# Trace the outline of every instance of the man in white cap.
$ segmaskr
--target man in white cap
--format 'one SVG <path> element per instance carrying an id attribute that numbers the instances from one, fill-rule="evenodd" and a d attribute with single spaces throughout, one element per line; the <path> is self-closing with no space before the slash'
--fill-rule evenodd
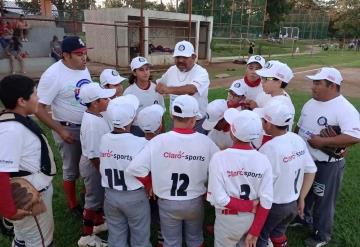
<path id="1" fill-rule="evenodd" d="M 345 160 L 340 153 L 339 157 L 321 150 L 325 147 L 344 148 L 360 142 L 360 126 L 359 113 L 353 105 L 345 98 L 341 95 L 340 90 L 343 79 L 340 72 L 336 68 L 324 67 L 317 74 L 310 76 L 306 76 L 313 82 L 312 91 L 312 98 L 303 107 L 296 131 L 306 140 L 311 154 L 316 164 L 318 170 L 316 174 L 312 190 L 306 198 L 305 217 L 305 223 L 312 224 L 314 232 L 313 236 L 305 241 L 305 244 L 310 247 L 324 246 L 330 241 L 335 210 L 336 200 L 339 190 L 344 170 Z M 320 131 L 328 126 L 338 126 L 342 132 L 338 135 L 325 137 L 320 137 Z"/>
<path id="2" fill-rule="evenodd" d="M 102 136 L 100 143 L 100 149 L 101 155 L 100 160 L 101 164 L 100 169 L 102 186 L 105 188 L 105 194 L 104 209 L 109 233 L 108 238 L 109 246 L 129 246 L 150 247 L 150 208 L 146 192 L 143 185 L 136 178 L 125 171 L 129 164 L 139 152 L 143 149 L 147 142 L 145 138 L 136 136 L 130 133 L 130 126 L 136 115 L 137 108 L 139 107 L 139 101 L 136 96 L 129 94 L 128 95 L 115 98 L 109 104 L 107 113 L 112 121 L 113 127 L 113 131 Z"/>
<path id="3" fill-rule="evenodd" d="M 286 247 L 288 244 L 286 233 L 287 228 L 291 221 L 298 215 L 303 218 L 304 210 L 305 198 L 311 187 L 315 177 L 316 167 L 309 152 L 306 144 L 303 139 L 296 134 L 288 131 L 288 125 L 294 115 L 294 111 L 287 105 L 279 101 L 272 101 L 271 103 L 257 111 L 262 119 L 265 133 L 272 138 L 262 145 L 259 151 L 267 156 L 272 166 L 273 185 L 274 192 L 273 203 L 263 229 L 257 243 L 257 247 L 264 247 L 268 246 L 268 239 L 270 238 L 274 247 Z"/>
<path id="4" fill-rule="evenodd" d="M 122 95 L 123 91 L 123 88 L 122 83 L 127 79 L 123 77 L 114 69 L 104 69 L 100 75 L 100 83 L 101 87 L 109 89 L 116 89 L 116 93 L 115 93 L 114 97 L 118 97 Z"/>
<path id="5" fill-rule="evenodd" d="M 213 140 L 218 147 L 222 150 L 232 146 L 233 142 L 230 136 L 230 126 L 224 118 L 224 113 L 228 108 L 226 100 L 222 99 L 216 99 L 208 104 L 206 114 L 206 118 L 202 126 L 204 129 L 209 131 L 208 136 L 211 140 Z"/>
<path id="6" fill-rule="evenodd" d="M 244 246 L 256 246 L 257 239 L 263 226 L 272 203 L 273 194 L 271 165 L 267 157 L 256 150 L 250 145 L 251 141 L 258 138 L 262 132 L 262 125 L 259 116 L 254 112 L 247 110 L 239 111 L 232 108 L 225 112 L 224 117 L 231 127 L 231 137 L 235 143 L 232 147 L 216 153 L 212 158 L 209 167 L 209 178 L 207 199 L 211 204 L 215 206 L 216 217 L 215 224 L 215 247 Z"/>
<path id="7" fill-rule="evenodd" d="M 245 93 L 246 98 L 250 100 L 256 100 L 257 96 L 261 93 L 263 92 L 261 81 L 261 77 L 256 73 L 256 70 L 258 70 L 262 69 L 265 65 L 265 60 L 262 56 L 258 55 L 254 55 L 249 58 L 247 62 L 246 70 L 245 71 L 244 78 L 234 81 L 233 84 L 236 83 L 240 83 L 244 89 L 243 89 Z"/>
<path id="8" fill-rule="evenodd" d="M 206 192 L 205 184 L 207 180 L 208 165 L 213 154 L 219 150 L 218 148 L 208 137 L 193 130 L 199 111 L 199 107 L 197 101 L 194 97 L 187 95 L 181 95 L 176 98 L 172 105 L 171 112 L 174 122 L 174 126 L 173 130 L 157 136 L 153 138 L 130 164 L 126 171 L 141 180 L 145 184 L 152 185 L 153 190 L 158 199 L 159 210 L 161 227 L 164 239 L 164 247 L 177 246 L 182 246 L 182 237 L 185 236 L 185 242 L 187 246 L 202 247 L 204 243 L 203 235 L 204 203 L 203 197 Z"/>
<path id="9" fill-rule="evenodd" d="M 202 123 L 205 118 L 206 107 L 208 103 L 208 90 L 210 82 L 208 73 L 206 69 L 195 63 L 197 57 L 192 44 L 187 41 L 181 41 L 176 44 L 173 56 L 175 59 L 175 65 L 170 67 L 161 78 L 157 80 L 157 84 L 156 91 L 162 94 L 170 94 L 170 110 L 172 107 L 172 103 L 177 96 L 186 94 L 191 95 L 196 99 L 199 105 L 200 113 L 196 120 L 195 130 L 206 135 L 206 131 L 202 127 Z"/>

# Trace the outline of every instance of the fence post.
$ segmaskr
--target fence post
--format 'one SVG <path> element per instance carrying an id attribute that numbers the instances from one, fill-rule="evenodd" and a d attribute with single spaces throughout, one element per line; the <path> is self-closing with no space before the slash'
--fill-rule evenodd
<path id="1" fill-rule="evenodd" d="M 114 24 L 115 32 L 115 49 L 116 55 L 115 53 L 116 63 L 116 69 L 120 68 L 119 67 L 118 58 L 118 37 L 117 30 L 117 26 L 116 22 L 114 22 L 115 26 Z"/>

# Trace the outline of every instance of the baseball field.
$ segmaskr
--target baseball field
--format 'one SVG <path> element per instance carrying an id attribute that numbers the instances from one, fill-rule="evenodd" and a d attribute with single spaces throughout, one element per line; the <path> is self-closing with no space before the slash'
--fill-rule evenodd
<path id="1" fill-rule="evenodd" d="M 358 110 L 360 109 L 360 52 L 344 51 L 335 51 L 326 53 L 324 51 L 314 55 L 305 55 L 293 57 L 275 57 L 271 59 L 278 59 L 287 63 L 294 71 L 296 76 L 290 83 L 287 90 L 290 94 L 296 109 L 296 118 L 297 120 L 303 104 L 311 97 L 310 90 L 311 82 L 303 78 L 308 74 L 314 74 L 317 69 L 323 66 L 333 66 L 339 68 L 345 80 L 342 86 L 342 94 L 347 97 Z M 358 164 L 360 161 L 360 145 L 351 148 L 346 159 L 346 166 L 340 195 L 337 202 L 333 239 L 329 245 L 333 247 L 355 247 L 360 246 L 360 197 L 358 193 L 360 189 L 360 171 Z M 76 246 L 81 233 L 81 222 L 77 219 L 71 217 L 66 208 L 66 204 L 62 188 L 62 179 L 61 170 L 58 168 L 58 174 L 54 180 L 54 190 L 53 205 L 55 224 L 55 245 L 58 247 L 69 247 Z M 209 92 L 209 101 L 219 98 L 225 98 L 227 93 L 224 89 L 234 80 L 242 76 L 245 66 L 241 65 L 229 63 L 223 63 L 219 64 L 212 64 L 207 67 L 212 80 L 212 87 Z M 303 246 L 303 240 L 307 237 L 309 233 L 306 229 L 298 228 L 291 228 L 288 233 L 289 245 L 293 247 Z M 44 127 L 46 133 L 53 148 L 57 165 L 60 169 L 61 165 L 60 156 L 55 145 L 50 131 Z M 0 247 L 6 247 L 11 246 L 11 239 L 0 234 Z M 205 223 L 212 223 L 214 219 L 213 211 L 211 207 L 207 207 Z M 206 246 L 213 247 L 213 237 L 205 233 L 206 241 Z M 222 79 L 216 79 L 214 76 L 220 73 L 228 73 L 229 77 Z M 155 234 L 152 234 L 153 242 L 155 241 Z M 169 119 L 168 111 L 165 118 Z"/>

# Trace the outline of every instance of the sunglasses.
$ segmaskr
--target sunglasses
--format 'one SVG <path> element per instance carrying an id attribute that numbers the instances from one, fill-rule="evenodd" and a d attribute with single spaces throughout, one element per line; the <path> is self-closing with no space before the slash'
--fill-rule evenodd
<path id="1" fill-rule="evenodd" d="M 273 77 L 263 77 L 262 76 L 263 80 L 268 81 L 272 80 L 277 81 L 280 79 Z"/>

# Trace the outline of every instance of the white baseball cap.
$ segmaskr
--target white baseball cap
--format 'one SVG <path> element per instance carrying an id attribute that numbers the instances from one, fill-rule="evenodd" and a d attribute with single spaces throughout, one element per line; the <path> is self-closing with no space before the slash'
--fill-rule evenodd
<path id="1" fill-rule="evenodd" d="M 230 91 L 230 90 L 234 92 L 236 95 L 241 96 L 245 95 L 246 91 L 246 89 L 244 85 L 242 84 L 240 80 L 237 80 L 233 82 L 228 90 Z"/>
<path id="2" fill-rule="evenodd" d="M 269 61 L 264 65 L 262 69 L 256 71 L 257 74 L 262 77 L 274 77 L 286 83 L 290 83 L 289 82 L 294 76 L 292 71 L 287 64 L 281 62 L 276 60 L 273 60 Z"/>
<path id="3" fill-rule="evenodd" d="M 92 82 L 93 83 L 86 84 L 81 87 L 80 90 L 79 96 L 81 103 L 85 104 L 90 103 L 98 99 L 109 98 L 115 95 L 116 91 L 116 89 L 105 89 L 101 87 L 98 83 Z"/>
<path id="4" fill-rule="evenodd" d="M 109 103 L 107 110 L 108 115 L 113 124 L 115 128 L 123 128 L 130 124 L 134 119 L 136 115 L 136 112 L 139 106 L 139 101 L 138 99 L 135 95 L 129 94 L 128 95 L 122 96 L 112 99 Z"/>
<path id="5" fill-rule="evenodd" d="M 202 127 L 206 130 L 210 130 L 214 128 L 219 121 L 220 120 L 224 117 L 224 112 L 228 109 L 227 105 L 227 101 L 223 99 L 216 99 L 208 104 L 207 107 L 206 112 L 206 116 L 205 120 L 202 125 Z"/>
<path id="6" fill-rule="evenodd" d="M 286 104 L 278 100 L 274 100 L 263 108 L 255 108 L 254 111 L 258 114 L 260 118 L 262 118 L 276 126 L 288 126 L 295 115 L 294 109 L 293 109 Z"/>
<path id="7" fill-rule="evenodd" d="M 173 56 L 174 57 L 182 56 L 183 57 L 191 57 L 195 52 L 194 53 L 194 48 L 192 44 L 189 42 L 184 40 L 179 42 L 175 45 Z"/>
<path id="8" fill-rule="evenodd" d="M 113 69 L 104 69 L 100 75 L 100 85 L 103 87 L 108 84 L 115 85 L 117 85 L 127 79 L 123 77 L 115 70 Z"/>
<path id="9" fill-rule="evenodd" d="M 173 116 L 182 117 L 180 118 L 190 117 L 194 117 L 201 118 L 201 115 L 199 111 L 199 106 L 197 101 L 193 96 L 187 95 L 181 95 L 177 97 L 176 97 L 172 104 L 171 113 Z"/>
<path id="10" fill-rule="evenodd" d="M 230 128 L 233 135 L 239 140 L 245 142 L 250 142 L 257 139 L 261 136 L 263 130 L 262 127 L 262 123 L 260 117 L 255 113 L 251 111 L 247 110 L 238 111 L 237 109 L 231 108 L 225 111 L 224 116 L 225 120 L 230 124 Z"/>
<path id="11" fill-rule="evenodd" d="M 130 64 L 130 67 L 132 71 L 141 67 L 144 65 L 149 64 L 150 66 L 150 64 L 146 58 L 144 57 L 139 56 L 134 58 L 133 58 Z"/>
<path id="12" fill-rule="evenodd" d="M 343 80 L 343 79 L 340 72 L 337 69 L 329 67 L 323 67 L 317 74 L 313 75 L 305 76 L 308 78 L 312 80 L 324 80 L 324 79 L 332 82 L 340 86 Z"/>
<path id="13" fill-rule="evenodd" d="M 165 110 L 161 105 L 157 104 L 153 104 L 144 108 L 138 113 L 137 118 L 137 122 L 139 126 L 143 132 L 148 132 L 153 133 L 160 128 L 160 127 L 162 123 L 162 118 L 165 111 Z"/>
<path id="14" fill-rule="evenodd" d="M 262 56 L 258 55 L 254 55 L 250 57 L 247 62 L 247 65 L 251 63 L 257 63 L 261 65 L 261 67 L 264 67 L 265 64 L 265 60 Z"/>

